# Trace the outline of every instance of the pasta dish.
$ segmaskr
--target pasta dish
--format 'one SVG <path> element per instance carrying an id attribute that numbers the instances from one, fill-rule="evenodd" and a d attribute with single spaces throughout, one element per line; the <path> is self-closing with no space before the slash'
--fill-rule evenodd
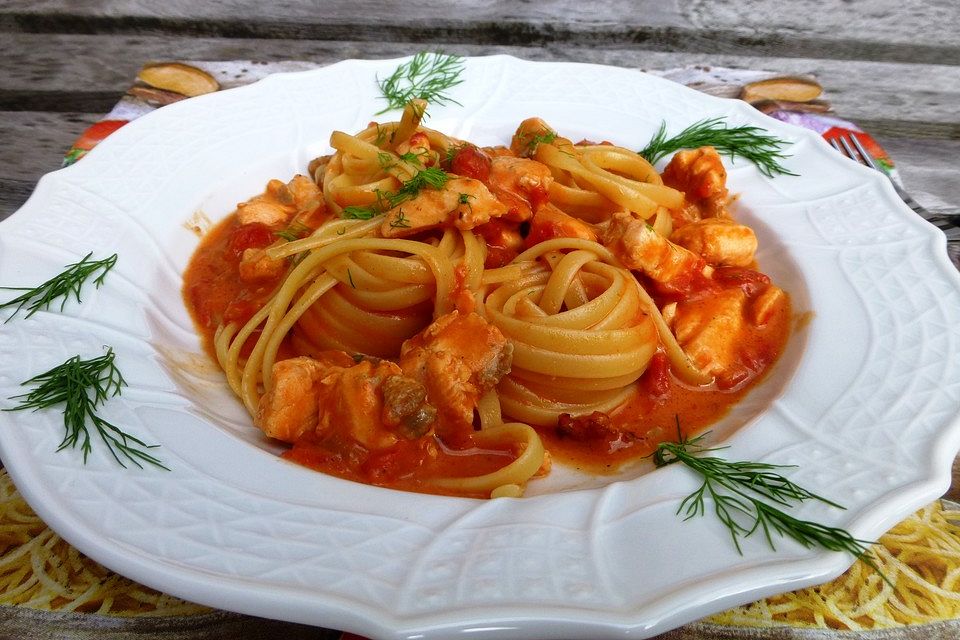
<path id="1" fill-rule="evenodd" d="M 755 232 L 731 218 L 725 171 L 717 152 L 709 147 L 678 152 L 661 173 L 636 153 L 608 142 L 570 141 L 536 117 L 521 122 L 508 146 L 481 148 L 421 125 L 426 103 L 412 101 L 397 122 L 373 123 L 355 135 L 335 131 L 329 139 L 335 153 L 311 161 L 307 174 L 273 181 L 203 238 L 185 273 L 184 298 L 208 347 L 256 425 L 266 436 L 289 444 L 285 458 L 350 480 L 414 491 L 478 497 L 519 496 L 531 479 L 548 474 L 553 460 L 606 474 L 651 453 L 659 442 L 701 430 L 720 417 L 775 363 L 787 340 L 791 316 L 788 295 L 755 267 Z"/>

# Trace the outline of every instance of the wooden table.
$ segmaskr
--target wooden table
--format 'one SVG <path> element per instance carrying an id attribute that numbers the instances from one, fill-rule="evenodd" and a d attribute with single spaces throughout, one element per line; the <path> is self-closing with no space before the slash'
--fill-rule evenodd
<path id="1" fill-rule="evenodd" d="M 873 134 L 895 159 L 908 189 L 921 204 L 939 213 L 960 213 L 960 9 L 957 0 L 847 2 L 843 0 L 760 0 L 679 2 L 615 0 L 598 3 L 569 0 L 542 0 L 532 3 L 504 0 L 431 2 L 415 0 L 394 4 L 373 0 L 330 0 L 320 3 L 243 0 L 209 3 L 194 0 L 136 1 L 5 0 L 0 11 L 0 219 L 15 211 L 29 196 L 41 175 L 59 167 L 64 152 L 84 129 L 114 105 L 144 62 L 161 59 L 224 60 L 308 60 L 322 65 L 346 58 L 387 58 L 432 48 L 469 56 L 505 53 L 528 59 L 593 62 L 642 69 L 663 69 L 695 64 L 770 70 L 786 74 L 815 73 L 838 114 L 854 121 Z M 960 497 L 957 469 L 950 497 Z"/>

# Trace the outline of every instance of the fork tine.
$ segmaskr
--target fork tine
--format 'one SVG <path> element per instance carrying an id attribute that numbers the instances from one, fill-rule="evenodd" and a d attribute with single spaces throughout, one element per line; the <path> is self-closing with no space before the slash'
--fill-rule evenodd
<path id="1" fill-rule="evenodd" d="M 870 153 L 867 152 L 863 146 L 855 133 L 851 133 L 849 137 L 860 154 L 871 168 L 882 172 L 882 170 L 875 162 Z"/>
<path id="2" fill-rule="evenodd" d="M 857 162 L 861 164 L 866 164 L 865 160 L 861 159 L 858 154 L 856 150 L 854 150 L 846 136 L 840 136 L 839 140 L 844 149 L 846 155 Z"/>
<path id="3" fill-rule="evenodd" d="M 872 157 L 866 150 L 855 133 L 852 132 L 848 135 L 838 135 L 828 140 L 829 144 L 840 153 L 859 164 L 867 166 L 887 178 L 897 194 L 906 205 L 923 218 L 945 233 L 950 245 L 960 244 L 960 218 L 955 214 L 935 214 L 927 210 L 918 203 L 874 161 Z"/>

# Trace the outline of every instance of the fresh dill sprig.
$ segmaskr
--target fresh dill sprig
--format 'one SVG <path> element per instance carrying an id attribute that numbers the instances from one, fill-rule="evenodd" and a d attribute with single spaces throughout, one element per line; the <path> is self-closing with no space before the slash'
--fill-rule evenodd
<path id="1" fill-rule="evenodd" d="M 146 451 L 159 445 L 148 445 L 97 415 L 96 410 L 110 397 L 119 395 L 126 383 L 115 363 L 115 355 L 111 347 L 105 355 L 83 361 L 78 354 L 61 364 L 24 382 L 21 386 L 36 386 L 30 392 L 9 398 L 21 401 L 17 406 L 2 409 L 8 411 L 31 409 L 36 411 L 63 404 L 64 436 L 57 450 L 80 447 L 85 464 L 92 449 L 92 445 L 88 422 L 92 424 L 114 458 L 124 468 L 124 459 L 142 468 L 142 461 L 166 469 L 161 461 Z"/>
<path id="2" fill-rule="evenodd" d="M 410 180 L 405 182 L 397 192 L 388 198 L 393 206 L 417 196 L 423 188 L 428 187 L 435 189 L 442 189 L 450 178 L 450 174 L 437 167 L 430 167 L 416 173 Z"/>
<path id="3" fill-rule="evenodd" d="M 404 213 L 402 209 L 400 209 L 397 214 L 397 216 L 388 224 L 394 228 L 410 228 L 409 219 L 406 218 Z"/>
<path id="4" fill-rule="evenodd" d="M 422 167 L 424 164 L 424 160 L 429 154 L 425 150 L 418 153 L 411 151 L 409 151 L 398 156 L 400 160 L 409 163 L 418 165 Z"/>
<path id="5" fill-rule="evenodd" d="M 382 213 L 372 206 L 366 206 L 352 205 L 343 208 L 341 212 L 341 218 L 348 219 L 368 220 Z"/>
<path id="6" fill-rule="evenodd" d="M 356 205 L 345 207 L 341 213 L 341 218 L 368 220 L 397 206 L 415 197 L 425 188 L 442 189 L 451 176 L 438 167 L 430 167 L 420 171 L 407 181 L 395 192 L 387 192 L 377 191 L 377 200 L 374 205 L 362 206 Z"/>
<path id="7" fill-rule="evenodd" d="M 381 152 L 377 154 L 378 163 L 381 169 L 385 171 L 395 167 L 399 164 L 396 160 L 414 165 L 422 169 L 424 166 L 424 159 L 430 154 L 425 151 L 418 153 L 409 151 L 395 156 L 389 153 Z"/>
<path id="8" fill-rule="evenodd" d="M 274 236 L 290 242 L 300 239 L 309 233 L 310 229 L 304 225 L 298 223 L 294 223 L 284 229 L 273 232 Z"/>
<path id="9" fill-rule="evenodd" d="M 61 312 L 72 294 L 81 303 L 80 295 L 83 284 L 99 270 L 99 274 L 94 280 L 95 287 L 100 288 L 107 273 L 117 262 L 117 253 L 102 260 L 91 260 L 92 251 L 78 262 L 67 265 L 64 271 L 35 287 L 0 287 L 0 289 L 22 291 L 26 292 L 6 302 L 0 303 L 0 309 L 15 307 L 13 313 L 3 322 L 8 322 L 22 310 L 27 309 L 26 317 L 28 318 L 38 311 L 48 309 L 56 299 L 61 298 L 60 308 Z"/>
<path id="10" fill-rule="evenodd" d="M 546 132 L 548 133 L 526 134 L 522 139 L 523 149 L 525 157 L 532 157 L 536 152 L 540 144 L 551 144 L 557 137 L 557 133 L 553 131 Z"/>
<path id="11" fill-rule="evenodd" d="M 846 552 L 863 561 L 886 580 L 868 551 L 869 542 L 856 539 L 846 530 L 796 518 L 781 510 L 811 499 L 841 509 L 845 507 L 797 485 L 776 471 L 790 466 L 746 461 L 731 461 L 706 454 L 723 449 L 723 447 L 707 448 L 702 443 L 704 436 L 688 439 L 681 436 L 678 422 L 678 442 L 664 442 L 659 444 L 653 455 L 655 466 L 661 467 L 680 462 L 703 477 L 702 485 L 682 501 L 677 510 L 677 514 L 684 514 L 686 520 L 706 514 L 707 500 L 712 500 L 714 513 L 729 530 L 737 551 L 742 554 L 740 540 L 759 530 L 763 532 L 770 547 L 775 550 L 774 534 L 791 538 L 807 548 L 818 546 L 829 550 Z"/>
<path id="12" fill-rule="evenodd" d="M 385 152 L 379 152 L 377 155 L 378 163 L 381 169 L 385 171 L 394 166 L 393 155 L 389 153 Z"/>
<path id="13" fill-rule="evenodd" d="M 409 61 L 400 65 L 390 76 L 383 80 L 377 79 L 380 90 L 388 104 L 378 115 L 393 109 L 402 109 L 411 99 L 421 99 L 440 105 L 450 103 L 461 104 L 446 94 L 447 90 L 463 82 L 461 76 L 464 66 L 464 59 L 459 56 L 428 52 L 419 52 Z"/>
<path id="14" fill-rule="evenodd" d="M 764 129 L 747 125 L 729 128 L 722 117 L 713 117 L 693 124 L 671 138 L 666 138 L 666 123 L 662 122 L 660 128 L 644 149 L 637 152 L 652 164 L 669 154 L 681 149 L 689 149 L 712 145 L 720 153 L 730 157 L 739 156 L 754 163 L 763 175 L 770 177 L 777 175 L 797 175 L 784 167 L 779 161 L 789 157 L 781 151 L 787 142 L 768 134 Z"/>
<path id="15" fill-rule="evenodd" d="M 374 142 L 374 146 L 381 147 L 385 141 L 386 143 L 389 133 L 389 131 L 378 123 L 374 123 L 376 130 L 377 134 Z"/>
<path id="16" fill-rule="evenodd" d="M 469 143 L 464 142 L 459 144 L 455 144 L 448 147 L 444 153 L 443 162 L 445 166 L 449 166 L 460 151 L 469 146 Z"/>

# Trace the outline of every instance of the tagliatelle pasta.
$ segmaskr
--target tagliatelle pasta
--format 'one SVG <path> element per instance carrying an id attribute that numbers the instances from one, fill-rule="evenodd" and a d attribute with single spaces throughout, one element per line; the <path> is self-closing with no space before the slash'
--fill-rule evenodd
<path id="1" fill-rule="evenodd" d="M 838 578 L 825 584 L 775 596 L 712 616 L 707 621 L 724 625 L 765 627 L 784 626 L 857 631 L 914 625 L 960 618 L 960 511 L 935 502 L 923 508 L 891 529 L 870 550 L 877 567 L 888 580 L 884 580 L 876 570 L 859 561 Z"/>
<path id="2" fill-rule="evenodd" d="M 375 123 L 353 135 L 335 130 L 329 138 L 335 153 L 313 160 L 306 176 L 271 181 L 262 194 L 239 204 L 236 212 L 203 241 L 185 275 L 184 298 L 230 386 L 266 436 L 292 444 L 286 458 L 349 479 L 410 490 L 480 497 L 519 495 L 532 479 L 548 474 L 553 459 L 608 473 L 651 452 L 662 439 L 675 437 L 678 419 L 685 434 L 698 431 L 722 415 L 776 360 L 790 331 L 790 299 L 754 265 L 755 235 L 726 212 L 725 171 L 711 148 L 679 153 L 662 174 L 634 151 L 608 143 L 572 143 L 535 117 L 521 123 L 509 146 L 482 148 L 421 125 L 426 104 L 414 100 L 397 122 Z"/>
<path id="3" fill-rule="evenodd" d="M 886 584 L 875 571 L 860 561 L 830 583 L 768 598 L 709 617 L 704 621 L 727 626 L 769 627 L 776 626 L 849 630 L 883 629 L 960 618 L 960 511 L 934 502 L 893 527 L 871 550 L 880 569 L 894 585 Z M 211 610 L 161 593 L 117 575 L 86 557 L 50 530 L 25 502 L 4 469 L 0 472 L 0 604 L 52 611 L 96 613 L 103 615 L 161 617 L 198 615 Z M 503 484 L 498 495 L 517 495 L 520 488 Z"/>
<path id="4" fill-rule="evenodd" d="M 25 502 L 5 470 L 0 470 L 0 595 L 0 604 L 25 606 L 34 609 L 66 612 L 73 611 L 119 616 L 180 616 L 204 613 L 211 610 L 155 591 L 114 573 L 83 555 L 46 526 Z"/>

